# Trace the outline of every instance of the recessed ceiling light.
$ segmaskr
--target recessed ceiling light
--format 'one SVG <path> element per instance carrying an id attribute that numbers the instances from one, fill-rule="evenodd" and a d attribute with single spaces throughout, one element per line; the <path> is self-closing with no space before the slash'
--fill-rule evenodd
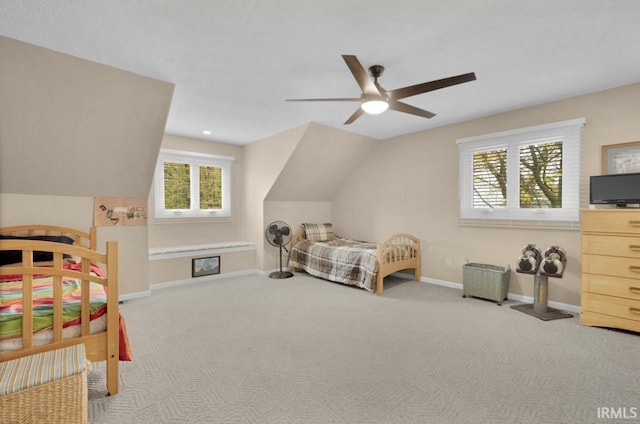
<path id="1" fill-rule="evenodd" d="M 211 131 L 209 130 L 203 130 L 202 133 L 206 135 L 210 135 L 211 133 Z"/>

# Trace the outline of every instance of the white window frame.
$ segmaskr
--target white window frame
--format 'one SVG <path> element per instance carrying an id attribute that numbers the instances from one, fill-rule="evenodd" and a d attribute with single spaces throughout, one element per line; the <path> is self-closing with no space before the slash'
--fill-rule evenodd
<path id="1" fill-rule="evenodd" d="M 162 219 L 173 219 L 204 218 L 208 219 L 231 218 L 231 165 L 235 158 L 230 157 L 168 149 L 161 149 L 157 160 L 154 177 L 155 213 L 155 218 Z M 170 210 L 165 209 L 164 166 L 165 162 L 189 163 L 191 172 L 190 183 L 191 209 Z M 199 209 L 199 166 L 209 166 L 222 168 L 222 209 L 211 210 Z"/>
<path id="2" fill-rule="evenodd" d="M 584 117 L 570 120 L 472 137 L 457 139 L 459 162 L 459 186 L 460 218 L 462 223 L 474 225 L 486 223 L 495 225 L 496 221 L 522 221 L 572 223 L 579 223 L 580 197 L 581 131 L 586 121 Z M 519 208 L 519 202 L 519 157 L 520 147 L 535 144 L 549 143 L 563 141 L 563 153 L 562 208 Z M 473 208 L 473 157 L 474 153 L 498 149 L 507 149 L 507 206 L 503 208 Z"/>

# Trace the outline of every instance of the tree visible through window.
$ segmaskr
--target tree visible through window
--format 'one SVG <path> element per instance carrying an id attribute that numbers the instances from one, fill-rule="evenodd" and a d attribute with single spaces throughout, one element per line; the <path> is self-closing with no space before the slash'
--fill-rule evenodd
<path id="1" fill-rule="evenodd" d="M 222 157 L 204 154 L 166 150 L 162 149 L 156 167 L 156 175 L 154 179 L 156 200 L 155 212 L 157 217 L 163 218 L 206 217 L 230 217 L 230 165 L 233 158 Z"/>
<path id="2" fill-rule="evenodd" d="M 556 142 L 524 146 L 520 148 L 520 208 L 562 208 L 562 142 Z"/>
<path id="3" fill-rule="evenodd" d="M 190 209 L 190 165 L 184 163 L 164 162 L 164 209 Z"/>
<path id="4" fill-rule="evenodd" d="M 199 166 L 200 184 L 200 209 L 222 209 L 222 167 L 204 166 Z"/>
<path id="5" fill-rule="evenodd" d="M 478 208 L 489 207 L 487 208 L 506 207 L 507 193 L 507 165 L 506 167 L 507 154 L 506 149 L 498 149 L 489 151 L 474 153 L 473 158 L 473 201 L 474 207 Z"/>
<path id="6" fill-rule="evenodd" d="M 580 136 L 585 120 L 581 118 L 567 121 L 457 140 L 459 153 L 460 215 L 461 219 L 515 219 L 578 222 L 580 197 Z"/>
<path id="7" fill-rule="evenodd" d="M 562 141 L 553 143 L 533 144 L 520 147 L 519 152 L 519 208 L 562 208 Z M 507 206 L 507 149 L 497 149 L 486 151 L 476 152 L 473 156 L 473 205 L 477 208 L 503 208 Z"/>

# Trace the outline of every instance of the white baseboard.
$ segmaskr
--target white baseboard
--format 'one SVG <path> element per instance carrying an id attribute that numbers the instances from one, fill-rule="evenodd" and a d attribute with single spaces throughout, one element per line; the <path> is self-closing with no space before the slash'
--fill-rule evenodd
<path id="1" fill-rule="evenodd" d="M 210 281 L 230 277 L 249 275 L 257 275 L 266 276 L 275 271 L 279 271 L 279 269 L 269 270 L 265 271 L 257 269 L 244 270 L 228 273 L 209 276 L 191 278 L 187 279 L 153 284 L 148 291 L 132 293 L 119 296 L 120 301 L 130 300 L 150 296 L 152 290 Z M 421 277 L 420 281 L 425 283 L 442 286 L 455 289 L 462 291 L 463 287 L 462 283 L 458 283 L 426 277 Z M 547 301 L 549 307 L 579 314 L 581 310 L 580 306 L 551 301 Z M 533 303 L 533 297 L 509 293 L 508 292 L 507 299 L 525 303 Z M 413 279 L 415 275 L 407 273 L 397 272 L 391 275 L 401 278 Z M 289 267 L 282 269 L 290 272 Z"/>
<path id="2" fill-rule="evenodd" d="M 463 283 L 457 283 L 441 280 L 425 277 L 421 277 L 421 281 L 427 283 L 457 289 L 463 291 Z M 581 309 L 579 305 L 574 305 L 551 301 L 546 302 L 549 307 L 578 314 L 580 313 Z M 508 299 L 524 303 L 533 303 L 534 299 L 532 297 L 510 293 L 506 294 Z"/>
<path id="3" fill-rule="evenodd" d="M 150 285 L 150 289 L 153 290 L 184 285 L 197 283 L 216 280 L 224 278 L 240 276 L 247 275 L 253 275 L 261 273 L 261 271 L 254 269 L 248 269 L 250 270 L 245 270 L 221 274 L 212 275 L 172 281 L 168 282 L 158 283 Z"/>
<path id="4" fill-rule="evenodd" d="M 137 292 L 124 294 L 119 295 L 119 301 L 122 302 L 135 299 L 147 297 L 151 296 L 151 292 L 150 290 L 146 290 L 146 291 Z"/>

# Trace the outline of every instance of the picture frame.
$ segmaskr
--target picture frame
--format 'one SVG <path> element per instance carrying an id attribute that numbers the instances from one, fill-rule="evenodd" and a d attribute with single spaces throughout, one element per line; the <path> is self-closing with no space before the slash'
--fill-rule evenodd
<path id="1" fill-rule="evenodd" d="M 633 173 L 640 172 L 640 141 L 634 141 L 636 142 L 631 142 L 607 145 L 602 145 L 602 175 L 612 174 Z"/>
<path id="2" fill-rule="evenodd" d="M 220 256 L 210 256 L 212 257 L 192 258 L 192 277 L 198 277 L 211 275 L 220 274 Z"/>

